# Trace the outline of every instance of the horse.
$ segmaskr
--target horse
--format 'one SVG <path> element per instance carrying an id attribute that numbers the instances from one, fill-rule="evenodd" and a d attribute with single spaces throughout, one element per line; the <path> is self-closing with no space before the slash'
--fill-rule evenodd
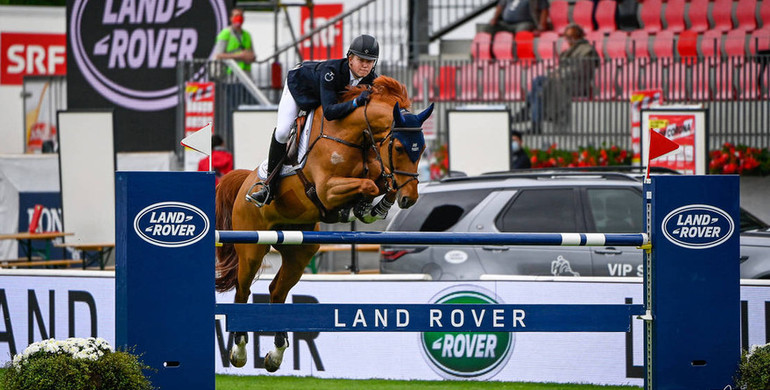
<path id="1" fill-rule="evenodd" d="M 321 106 L 314 113 L 305 165 L 293 175 L 283 177 L 278 193 L 270 204 L 258 207 L 248 201 L 246 196 L 263 184 L 258 171 L 235 170 L 222 177 L 216 189 L 216 228 L 220 230 L 319 230 L 319 222 L 346 222 L 357 218 L 368 223 L 385 217 L 390 206 L 397 202 L 400 208 L 410 208 L 417 200 L 417 167 L 425 145 L 421 124 L 432 114 L 433 104 L 419 114 L 403 113 L 399 107 L 409 108 L 410 103 L 404 85 L 391 78 L 381 75 L 373 83 L 369 102 L 343 119 L 332 121 L 324 120 Z M 216 290 L 222 292 L 236 288 L 234 303 L 246 303 L 250 294 L 250 287 L 270 246 L 258 244 L 226 244 L 217 248 Z M 282 257 L 282 265 L 269 286 L 270 303 L 285 303 L 289 291 L 300 279 L 305 269 L 319 248 L 317 244 L 301 245 L 273 245 Z M 265 356 L 264 366 L 269 373 L 279 369 L 288 341 L 288 332 L 275 332 L 275 348 Z M 246 362 L 247 332 L 235 332 L 229 358 L 234 367 L 242 367 Z M 344 101 L 352 100 L 367 86 L 352 87 L 340 98 Z M 384 195 L 376 206 L 371 203 L 379 195 Z"/>

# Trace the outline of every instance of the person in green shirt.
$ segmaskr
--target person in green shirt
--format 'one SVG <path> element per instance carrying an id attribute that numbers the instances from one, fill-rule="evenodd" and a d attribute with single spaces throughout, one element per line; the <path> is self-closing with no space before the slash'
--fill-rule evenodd
<path id="1" fill-rule="evenodd" d="M 230 19 L 231 25 L 218 33 L 214 50 L 214 58 L 218 60 L 232 59 L 236 61 L 241 69 L 247 72 L 250 72 L 251 63 L 255 61 L 256 57 L 253 50 L 251 35 L 247 31 L 242 28 L 244 17 L 243 10 L 239 8 L 234 8 L 231 12 Z"/>

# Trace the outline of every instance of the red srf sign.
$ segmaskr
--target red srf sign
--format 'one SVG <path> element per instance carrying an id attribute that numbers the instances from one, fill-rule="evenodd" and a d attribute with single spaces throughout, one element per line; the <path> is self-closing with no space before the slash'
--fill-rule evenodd
<path id="1" fill-rule="evenodd" d="M 0 84 L 7 85 L 22 85 L 24 75 L 66 75 L 66 34 L 36 33 L 10 33 L 2 32 L 0 36 Z"/>
<path id="2" fill-rule="evenodd" d="M 342 58 L 344 49 L 343 36 L 343 22 L 340 20 L 332 25 L 316 34 L 313 38 L 303 41 L 301 52 L 304 60 L 320 60 L 336 58 Z M 330 20 L 343 12 L 343 4 L 319 4 L 314 6 L 312 24 L 309 9 L 306 7 L 301 7 L 301 21 L 300 34 L 302 35 L 324 25 Z"/>

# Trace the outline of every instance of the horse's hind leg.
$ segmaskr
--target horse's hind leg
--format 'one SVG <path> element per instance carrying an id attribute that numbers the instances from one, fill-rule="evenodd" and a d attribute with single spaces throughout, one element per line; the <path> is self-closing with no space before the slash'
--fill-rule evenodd
<path id="1" fill-rule="evenodd" d="M 235 246 L 239 256 L 238 281 L 236 288 L 235 303 L 247 303 L 250 293 L 250 287 L 261 265 L 263 257 L 270 250 L 268 245 L 239 244 Z M 246 364 L 247 360 L 246 344 L 248 343 L 248 332 L 234 332 L 234 343 L 231 349 L 229 357 L 231 364 L 235 367 L 242 367 Z"/>
<path id="2" fill-rule="evenodd" d="M 271 303 L 285 303 L 289 291 L 300 279 L 306 267 L 318 249 L 319 245 L 304 245 L 300 246 L 283 246 L 278 248 L 283 260 L 281 267 L 271 283 L 269 287 Z M 288 335 L 286 331 L 276 332 L 274 343 L 275 349 L 266 354 L 264 363 L 265 369 L 269 372 L 275 372 L 281 365 L 285 349 L 289 346 Z"/>

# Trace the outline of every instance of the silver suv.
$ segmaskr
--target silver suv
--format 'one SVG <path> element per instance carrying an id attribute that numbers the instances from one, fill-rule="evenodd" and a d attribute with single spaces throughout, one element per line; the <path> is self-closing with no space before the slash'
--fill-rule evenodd
<path id="1" fill-rule="evenodd" d="M 420 190 L 420 198 L 414 206 L 395 215 L 386 230 L 393 231 L 512 232 L 636 233 L 643 231 L 641 174 L 600 171 L 547 171 L 531 170 L 525 172 L 493 174 L 471 177 L 450 178 L 424 185 Z M 428 273 L 436 280 L 474 280 L 485 274 L 552 276 L 597 276 L 642 277 L 642 251 L 634 247 L 611 246 L 599 247 L 519 246 L 457 246 L 383 245 L 381 250 L 380 273 Z M 768 225 L 741 209 L 741 278 L 770 278 L 770 232 Z"/>

